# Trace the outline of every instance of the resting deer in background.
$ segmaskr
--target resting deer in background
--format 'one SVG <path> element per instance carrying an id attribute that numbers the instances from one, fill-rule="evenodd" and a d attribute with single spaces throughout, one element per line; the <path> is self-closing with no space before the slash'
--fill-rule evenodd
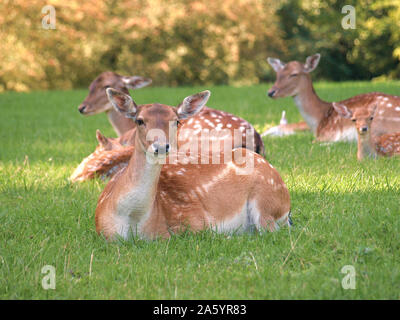
<path id="1" fill-rule="evenodd" d="M 79 111 L 85 115 L 89 115 L 106 112 L 112 125 L 119 136 L 130 135 L 129 131 L 136 127 L 135 122 L 130 118 L 124 117 L 113 108 L 106 95 L 106 88 L 111 87 L 129 95 L 129 89 L 137 89 L 146 86 L 151 83 L 150 79 L 135 76 L 129 77 L 124 77 L 112 72 L 104 72 L 91 83 L 89 94 L 79 107 Z M 182 129 L 189 130 L 193 130 L 194 134 L 198 135 L 201 129 L 205 129 L 230 130 L 232 134 L 234 130 L 240 130 L 244 133 L 242 141 L 237 141 L 233 147 L 244 147 L 254 151 L 265 156 L 265 151 L 263 142 L 259 134 L 250 123 L 243 119 L 226 112 L 205 107 L 200 113 L 188 121 L 182 121 Z M 246 139 L 245 134 L 246 130 L 254 131 L 254 141 L 251 143 L 246 143 Z M 185 139 L 183 136 L 179 139 Z M 128 138 L 124 140 L 130 141 Z"/>
<path id="2" fill-rule="evenodd" d="M 333 106 L 338 114 L 344 118 L 349 119 L 353 122 L 358 134 L 358 149 L 357 156 L 358 160 L 362 160 L 367 157 L 375 158 L 379 155 L 387 156 L 398 155 L 400 154 L 400 132 L 374 137 L 371 133 L 371 125 L 374 120 L 378 106 L 375 104 L 372 109 L 364 108 L 358 108 L 353 111 L 349 110 L 343 103 L 333 103 Z"/>
<path id="3" fill-rule="evenodd" d="M 94 178 L 98 176 L 103 179 L 112 177 L 123 168 L 126 167 L 133 152 L 133 146 L 128 145 L 133 138 L 136 131 L 134 128 L 126 134 L 118 138 L 106 138 L 98 129 L 96 132 L 96 138 L 99 143 L 94 152 L 82 160 L 69 179 L 72 182 L 80 182 Z"/>
<path id="4" fill-rule="evenodd" d="M 357 133 L 351 121 L 340 116 L 335 110 L 331 102 L 325 102 L 318 97 L 313 87 L 310 73 L 316 68 L 320 59 L 320 54 L 316 54 L 307 58 L 305 63 L 294 61 L 285 64 L 278 59 L 268 57 L 268 61 L 277 74 L 277 80 L 268 92 L 268 96 L 272 98 L 278 98 L 290 96 L 294 98 L 296 104 L 302 116 L 316 137 L 317 141 L 355 141 L 357 138 Z M 377 136 L 400 131 L 400 97 L 377 92 L 361 94 L 339 102 L 340 103 L 346 105 L 349 110 L 357 108 L 367 108 L 367 106 L 374 104 L 378 104 L 377 114 L 378 116 L 372 124 L 371 129 L 373 136 Z"/>
<path id="5" fill-rule="evenodd" d="M 128 94 L 130 89 L 138 89 L 146 86 L 152 83 L 151 79 L 138 76 L 122 76 L 116 73 L 109 71 L 107 71 L 100 74 L 89 86 L 89 93 L 88 95 L 78 108 L 79 112 L 84 115 L 92 115 L 105 112 L 116 133 L 120 136 L 122 135 L 134 127 L 131 119 L 125 118 L 112 107 L 106 95 L 105 90 L 110 87 L 114 88 Z"/>
<path id="6" fill-rule="evenodd" d="M 218 164 L 183 164 L 169 161 L 171 146 L 175 143 L 168 138 L 176 135 L 171 130 L 176 132 L 178 123 L 183 119 L 191 119 L 203 109 L 210 95 L 209 90 L 188 97 L 176 108 L 161 104 L 136 105 L 129 95 L 109 88 L 107 94 L 114 107 L 123 114 L 135 118 L 138 126 L 133 139 L 134 151 L 127 167 L 122 170 L 109 181 L 99 198 L 95 214 L 96 230 L 108 239 L 113 239 L 118 235 L 126 239 L 131 232 L 135 235 L 146 238 L 167 237 L 188 228 L 193 231 L 212 228 L 220 232 L 245 231 L 254 227 L 260 230 L 276 230 L 278 222 L 289 224 L 290 202 L 289 193 L 279 174 L 264 158 L 249 150 L 240 148 L 232 150 L 232 160 Z M 254 168 L 243 175 L 237 173 L 246 169 L 236 159 L 238 153 L 246 159 L 252 156 Z M 163 133 L 157 135 L 156 139 L 148 140 L 149 134 L 155 131 Z"/>

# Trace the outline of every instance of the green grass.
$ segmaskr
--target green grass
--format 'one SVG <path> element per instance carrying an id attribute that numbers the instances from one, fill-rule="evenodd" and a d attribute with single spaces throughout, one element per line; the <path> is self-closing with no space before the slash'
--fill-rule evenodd
<path id="1" fill-rule="evenodd" d="M 227 236 L 206 232 L 176 236 L 167 241 L 163 240 L 147 242 L 142 240 L 108 243 L 95 233 L 94 214 L 98 196 L 106 184 L 100 180 L 74 185 L 66 180 L 74 168 L 96 146 L 95 131 L 99 127 L 107 136 L 115 136 L 104 114 L 85 118 L 78 113 L 77 106 L 87 94 L 87 90 L 24 93 L 5 93 L 0 95 L 0 284 L 0 298 L 5 299 L 122 299 L 400 299 L 400 159 L 369 160 L 359 164 L 356 160 L 356 144 L 338 143 L 326 146 L 313 143 L 311 132 L 289 137 L 264 139 L 268 159 L 280 172 L 290 191 L 295 226 L 290 230 L 286 228 L 274 233 Z M 188 95 L 206 89 L 213 91 L 208 106 L 229 111 L 245 118 L 258 127 L 279 122 L 282 109 L 286 110 L 289 121 L 300 121 L 300 116 L 291 99 L 270 100 L 266 96 L 267 84 L 249 87 L 146 88 L 136 91 L 133 96 L 137 103 L 158 102 L 175 105 Z M 336 101 L 362 92 L 377 91 L 400 94 L 400 82 L 382 83 L 349 82 L 340 84 L 318 83 L 315 90 L 325 100 Z M 344 265 L 354 265 L 356 272 L 356 290 L 344 290 L 340 284 L 344 275 L 340 271 Z M 56 269 L 56 290 L 43 290 L 41 267 L 52 264 Z"/>

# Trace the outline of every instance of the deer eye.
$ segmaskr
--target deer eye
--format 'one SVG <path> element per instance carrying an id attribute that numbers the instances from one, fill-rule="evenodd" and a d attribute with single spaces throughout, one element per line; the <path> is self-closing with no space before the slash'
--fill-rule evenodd
<path id="1" fill-rule="evenodd" d="M 107 85 L 102 88 L 104 89 L 110 88 L 110 85 Z"/>
<path id="2" fill-rule="evenodd" d="M 354 119 L 351 119 L 352 122 L 356 122 L 356 119 L 352 118 Z"/>
<path id="3" fill-rule="evenodd" d="M 178 119 L 176 122 L 176 126 L 178 127 L 182 124 L 181 123 Z"/>
<path id="4" fill-rule="evenodd" d="M 137 125 L 142 126 L 140 125 L 144 125 L 144 121 L 141 119 L 136 119 L 135 121 Z"/>
<path id="5" fill-rule="evenodd" d="M 293 77 L 298 76 L 298 73 L 293 73 L 295 74 L 291 74 L 290 77 Z"/>
<path id="6" fill-rule="evenodd" d="M 375 117 L 370 117 L 371 122 L 374 118 Z"/>

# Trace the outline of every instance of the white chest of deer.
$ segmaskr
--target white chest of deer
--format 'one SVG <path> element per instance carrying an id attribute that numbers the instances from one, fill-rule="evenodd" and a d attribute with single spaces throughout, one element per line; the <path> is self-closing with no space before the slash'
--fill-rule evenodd
<path id="1" fill-rule="evenodd" d="M 148 220 L 153 209 L 154 200 L 157 189 L 157 182 L 161 170 L 161 166 L 155 166 L 146 162 L 143 169 L 142 174 L 134 187 L 121 197 L 117 203 L 117 208 L 115 216 L 115 221 L 117 233 L 124 238 L 127 238 L 129 232 L 132 231 L 134 235 L 143 235 L 142 229 L 147 220 Z"/>
<path id="2" fill-rule="evenodd" d="M 166 156 L 171 145 L 168 139 L 147 141 L 146 137 L 151 129 L 161 130 L 169 137 L 170 124 L 198 113 L 204 106 L 209 96 L 208 91 L 187 97 L 178 109 L 158 104 L 136 106 L 128 95 L 108 88 L 110 99 L 116 108 L 130 116 L 134 116 L 138 125 L 135 137 L 134 153 L 127 168 L 114 177 L 108 184 L 99 199 L 96 211 L 96 230 L 111 239 L 118 235 L 126 238 L 130 232 L 145 238 L 166 237 L 173 233 L 189 228 L 194 231 L 211 227 L 220 232 L 243 231 L 253 228 L 275 230 L 278 222 L 287 223 L 289 218 L 290 200 L 288 191 L 278 172 L 256 153 L 245 149 L 236 149 L 232 151 L 232 160 L 214 165 L 169 163 L 170 156 Z M 244 163 L 236 162 L 236 153 L 241 155 L 240 160 L 246 159 Z M 253 166 L 247 167 L 247 159 L 253 159 Z M 157 159 L 163 159 L 168 162 L 162 165 Z"/>

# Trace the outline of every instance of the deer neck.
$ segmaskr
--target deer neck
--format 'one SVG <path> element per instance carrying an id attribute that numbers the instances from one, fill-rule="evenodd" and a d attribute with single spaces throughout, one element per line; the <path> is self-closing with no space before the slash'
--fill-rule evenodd
<path id="1" fill-rule="evenodd" d="M 376 153 L 375 146 L 372 140 L 371 135 L 369 132 L 366 136 L 358 136 L 358 148 L 357 157 L 360 161 L 361 160 L 366 157 L 369 157 L 376 158 Z"/>
<path id="2" fill-rule="evenodd" d="M 138 137 L 136 135 L 134 152 L 127 167 L 124 177 L 127 180 L 123 181 L 124 187 L 123 196 L 119 197 L 117 208 L 117 216 L 122 219 L 124 227 L 123 231 L 118 232 L 123 235 L 127 232 L 127 228 L 135 232 L 140 232 L 140 227 L 147 219 L 150 215 L 155 204 L 155 198 L 162 165 L 153 159 L 148 160 Z"/>
<path id="3" fill-rule="evenodd" d="M 315 134 L 319 124 L 325 117 L 331 107 L 331 103 L 321 100 L 317 95 L 312 84 L 311 77 L 308 75 L 305 81 L 301 83 L 297 94 L 293 96 L 296 104 L 302 116 L 314 133 Z"/>
<path id="4" fill-rule="evenodd" d="M 118 135 L 119 136 L 123 135 L 125 133 L 134 127 L 134 124 L 132 120 L 124 116 L 119 112 L 113 108 L 111 110 L 107 112 L 107 114 L 109 121 Z"/>

